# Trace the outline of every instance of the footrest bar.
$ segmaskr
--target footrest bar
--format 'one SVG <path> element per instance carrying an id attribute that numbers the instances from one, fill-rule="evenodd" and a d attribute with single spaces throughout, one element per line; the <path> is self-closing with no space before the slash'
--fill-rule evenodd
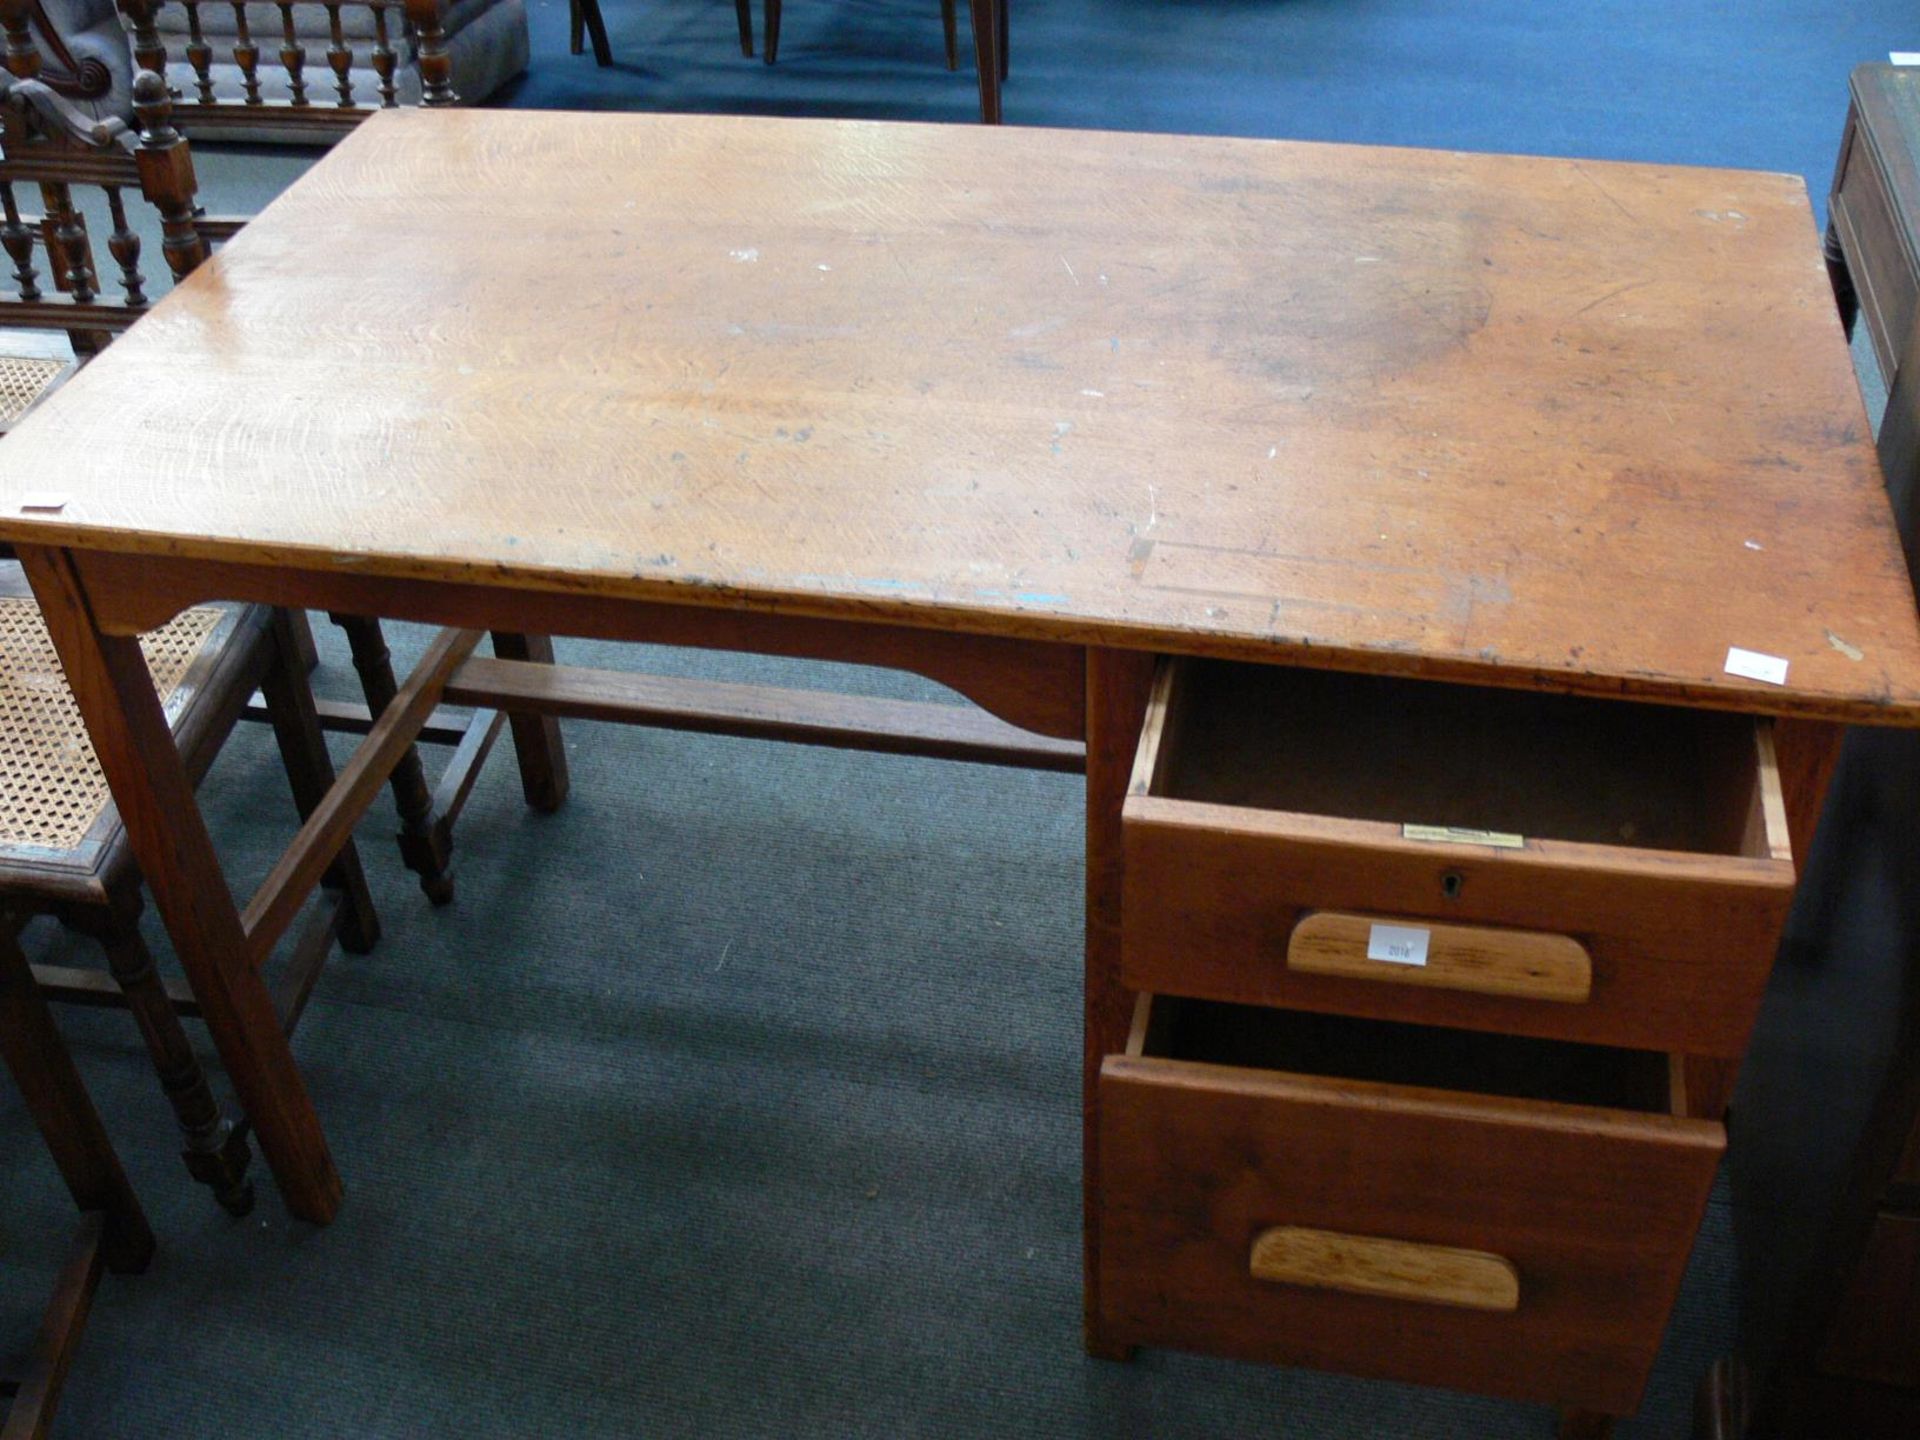
<path id="1" fill-rule="evenodd" d="M 99 1008 L 127 1008 L 125 994 L 107 970 L 34 963 L 31 968 L 35 981 L 50 1002 L 74 1004 Z M 184 979 L 176 976 L 164 976 L 162 982 L 167 996 L 177 1013 L 187 1018 L 198 1018 L 200 1014 L 198 1003 Z"/>
<path id="2" fill-rule="evenodd" d="M 315 707 L 322 729 L 330 733 L 367 734 L 373 727 L 374 719 L 367 705 L 361 702 L 330 700 L 315 697 Z M 427 719 L 416 736 L 416 743 L 436 745 L 458 745 L 465 736 L 472 722 L 468 716 L 437 708 Z M 242 713 L 244 718 L 256 722 L 268 722 L 271 718 L 263 696 L 255 691 Z"/>
<path id="3" fill-rule="evenodd" d="M 832 693 L 476 657 L 461 665 L 447 684 L 443 699 L 453 704 L 850 749 L 1070 772 L 1084 769 L 1085 745 L 1024 731 L 971 706 L 860 697 Z"/>

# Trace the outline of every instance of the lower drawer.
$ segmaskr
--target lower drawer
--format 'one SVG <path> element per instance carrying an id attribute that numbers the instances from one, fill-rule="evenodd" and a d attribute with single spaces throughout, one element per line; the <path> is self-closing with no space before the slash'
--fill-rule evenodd
<path id="1" fill-rule="evenodd" d="M 1725 1141 L 1720 1125 L 1675 1116 L 1667 1056 L 1368 1020 L 1143 996 L 1127 1054 L 1107 1058 L 1100 1077 L 1100 1307 L 1111 1339 L 1424 1383 L 1621 1414 L 1635 1409 L 1658 1346 Z"/>

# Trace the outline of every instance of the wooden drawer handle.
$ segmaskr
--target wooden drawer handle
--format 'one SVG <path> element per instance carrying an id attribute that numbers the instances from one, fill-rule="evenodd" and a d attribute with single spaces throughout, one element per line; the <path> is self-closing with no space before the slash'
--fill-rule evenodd
<path id="1" fill-rule="evenodd" d="M 1571 937 L 1543 932 L 1467 927 L 1320 910 L 1301 917 L 1288 941 L 1287 966 L 1303 972 L 1565 1003 L 1585 1003 L 1591 994 L 1592 964 L 1586 948 Z M 1425 934 L 1425 952 L 1422 964 L 1369 957 L 1377 926 Z"/>
<path id="2" fill-rule="evenodd" d="M 1258 1280 L 1479 1310 L 1510 1312 L 1519 1308 L 1519 1276 L 1511 1261 L 1487 1252 L 1289 1226 L 1268 1228 L 1256 1237 L 1251 1251 L 1250 1273 Z"/>

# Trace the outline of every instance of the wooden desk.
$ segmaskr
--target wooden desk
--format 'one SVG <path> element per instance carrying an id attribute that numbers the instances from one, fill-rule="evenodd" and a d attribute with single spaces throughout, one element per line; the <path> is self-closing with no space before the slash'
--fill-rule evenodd
<path id="1" fill-rule="evenodd" d="M 163 915 L 291 1210 L 324 1222 L 342 1193 L 323 1137 L 254 965 L 436 697 L 1087 770 L 1086 1154 L 1088 1343 L 1107 1355 L 1150 1340 L 1467 1386 L 1617 1414 L 1636 1403 L 1724 1135 L 1717 1121 L 1842 722 L 1920 725 L 1920 629 L 1800 182 L 1759 174 L 1230 140 L 714 118 L 403 111 L 374 117 L 0 447 L 0 537 L 19 543 Z M 135 656 L 133 634 L 213 595 L 473 627 L 439 644 L 247 911 L 233 905 Z M 1403 834 L 1371 800 L 1215 793 L 1331 773 L 1319 753 L 1188 776 L 1210 683 L 1231 722 L 1286 716 L 1310 746 L 1391 743 L 1341 717 L 1450 715 L 1445 765 L 1486 766 L 1458 737 L 1503 736 L 1547 779 L 1613 768 L 1693 818 L 1616 824 L 1604 796 L 1541 808 L 1557 783 L 1503 787 L 1531 830 L 1514 849 Z M 895 666 L 941 679 L 1010 724 L 854 708 L 826 717 L 765 696 L 671 697 L 632 679 L 465 657 L 484 628 L 739 648 Z M 1579 947 L 1593 1008 L 1473 987 L 1383 987 L 1344 946 L 1379 913 L 1433 926 L 1436 976 Z M 1201 1018 L 1278 1023 L 1324 1067 L 1350 1041 L 1369 1074 L 1329 1082 L 1289 1065 L 1192 1063 L 1200 1032 L 1135 999 L 1148 977 L 1165 992 L 1219 1002 Z M 1471 1096 L 1431 1079 L 1484 1039 L 1505 1079 Z M 1252 954 L 1252 972 L 1179 947 L 1182 914 Z M 1728 674 L 1730 645 L 1785 659 L 1783 685 Z M 1468 795 L 1401 818 L 1484 826 Z M 1336 913 L 1310 929 L 1321 971 L 1291 959 L 1302 915 Z M 1340 1211 L 1394 1230 L 1328 1238 Z M 22 514 L 23 498 L 57 485 L 60 510 Z M 1673 1053 L 1650 1095 L 1637 1054 Z M 1395 1292 L 1425 1271 L 1442 1296 Z"/>

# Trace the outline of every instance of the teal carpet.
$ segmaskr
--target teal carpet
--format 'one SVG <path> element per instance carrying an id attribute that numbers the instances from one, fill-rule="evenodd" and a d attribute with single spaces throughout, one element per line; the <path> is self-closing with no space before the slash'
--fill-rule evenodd
<path id="1" fill-rule="evenodd" d="M 1154 1352 L 1127 1367 L 1086 1359 L 1079 1344 L 1078 1052 L 1081 784 L 1073 778 L 583 725 L 569 729 L 575 796 L 552 818 L 525 811 L 510 763 L 491 765 L 460 829 L 459 899 L 433 912 L 390 857 L 384 806 L 361 831 L 388 934 L 369 957 L 336 956 L 303 1023 L 296 1047 L 349 1183 L 342 1217 L 324 1232 L 288 1220 L 269 1183 L 252 1220 L 229 1222 L 176 1169 L 166 1111 L 124 1016 L 64 1011 L 62 1019 L 163 1239 L 153 1272 L 104 1286 L 58 1433 L 75 1436 L 1246 1435 L 1540 1436 L 1546 1411 L 1432 1391 Z M 0 1104 L 0 1151 L 23 1170 L 0 1228 L 0 1334 L 21 1337 L 71 1213 L 11 1096 Z M 230 746 L 203 792 L 237 889 L 260 877 L 292 822 L 269 738 L 250 726 Z M 1642 1434 L 1671 1433 L 1697 1372 L 1731 1339 L 1732 1251 L 1723 1207 L 1700 1250 Z M 575 648 L 575 656 L 930 696 L 933 687 L 822 667 Z M 30 932 L 34 952 L 83 962 L 87 947 L 48 928 Z M 329 632 L 323 689 L 350 694 L 352 678 Z"/>
<path id="2" fill-rule="evenodd" d="M 341 1220 L 323 1232 L 290 1221 L 265 1175 L 254 1217 L 230 1222 L 180 1172 L 167 1113 L 125 1016 L 68 1012 L 61 1018 L 163 1241 L 151 1273 L 105 1283 L 56 1433 L 66 1437 L 615 1436 L 1547 1436 L 1545 1410 L 1426 1390 L 1151 1351 L 1125 1367 L 1080 1352 L 1078 1085 L 1081 786 L 1075 779 L 575 724 L 573 800 L 555 817 L 529 815 L 503 754 L 482 780 L 459 832 L 459 899 L 432 911 L 394 860 L 384 804 L 361 831 L 387 934 L 373 955 L 335 957 L 296 1044 L 349 1186 Z M 1403 0 L 1044 0 L 1015 8 L 1012 122 L 1232 132 L 1763 166 L 1800 172 L 1825 191 L 1852 62 L 1920 43 L 1920 18 L 1897 4 L 1434 4 Z M 1735 1145 L 1633 1437 L 1684 1435 L 1693 1383 L 1712 1358 L 1775 1333 L 1883 1042 L 1893 968 L 1916 941 L 1915 749 L 1901 738 L 1859 740 L 1836 786 L 1839 825 L 1815 860 L 1735 1116 Z M 965 120 L 975 104 L 970 77 L 944 71 L 933 0 L 794 0 L 775 69 L 739 57 L 727 5 L 607 2 L 619 69 L 564 54 L 564 5 L 534 0 L 534 69 L 507 99 L 517 105 L 751 110 Z M 72 1213 L 13 1095 L 0 1091 L 0 1361 L 24 1347 Z M 202 792 L 237 891 L 252 886 L 292 827 L 270 741 L 243 728 Z M 922 696 L 932 687 L 870 672 L 573 645 L 574 658 Z M 302 168 L 300 156 L 207 150 L 199 164 L 210 209 L 252 209 Z M 39 923 L 27 935 L 36 958 L 82 961 L 89 947 Z M 323 691 L 353 693 L 341 648 L 324 623 Z"/>

